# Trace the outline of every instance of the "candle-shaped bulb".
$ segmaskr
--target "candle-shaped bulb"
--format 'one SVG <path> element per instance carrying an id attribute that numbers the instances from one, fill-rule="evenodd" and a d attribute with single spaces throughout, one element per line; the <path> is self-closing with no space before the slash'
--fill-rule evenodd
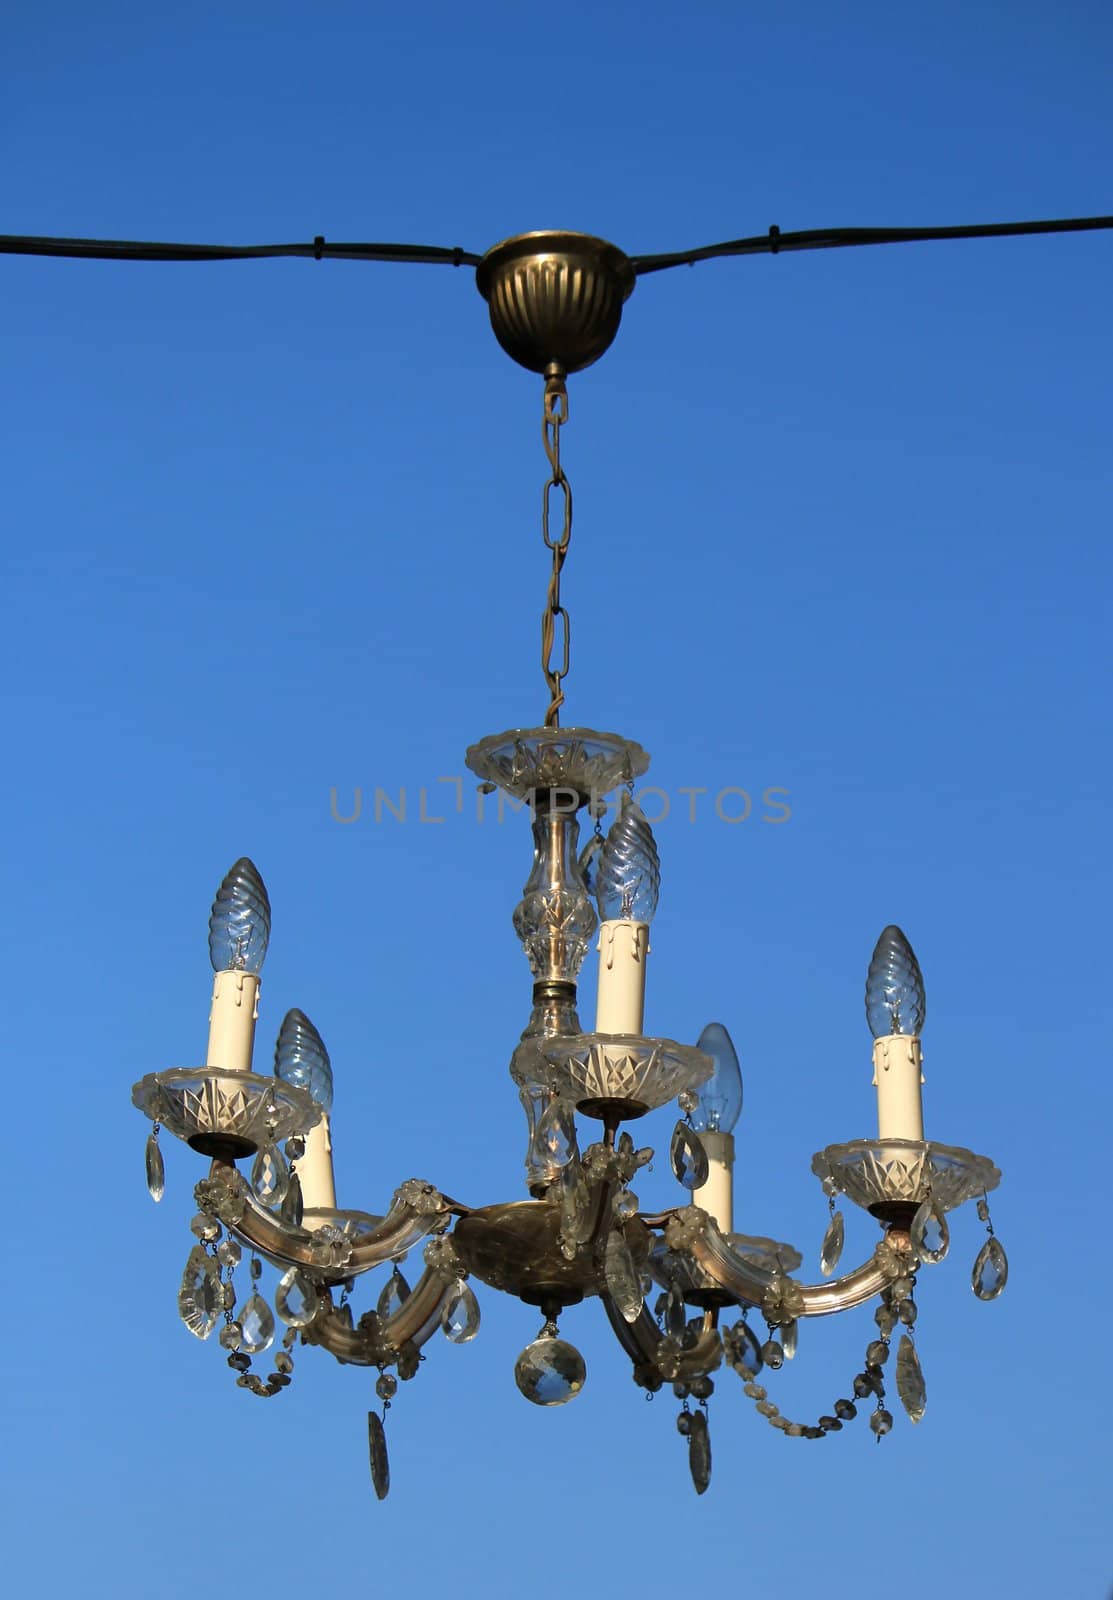
<path id="1" fill-rule="evenodd" d="M 234 863 L 219 886 L 211 911 L 209 925 L 209 950 L 213 971 L 218 972 L 233 970 L 259 974 L 266 955 L 270 932 L 270 904 L 264 883 L 254 863 L 246 856 Z"/>
<path id="2" fill-rule="evenodd" d="M 333 1095 L 333 1078 L 329 1054 L 315 1026 L 301 1010 L 295 1008 L 288 1011 L 282 1022 L 276 1045 L 274 1074 L 289 1085 L 307 1089 L 314 1100 L 326 1114 L 331 1110 Z"/>
<path id="3" fill-rule="evenodd" d="M 698 1132 L 732 1132 L 740 1116 L 743 1102 L 743 1084 L 738 1055 L 727 1029 L 720 1022 L 710 1022 L 703 1030 L 697 1042 L 697 1049 L 713 1058 L 715 1065 L 713 1073 L 696 1091 L 699 1103 L 691 1114 L 692 1126 Z"/>
<path id="4" fill-rule="evenodd" d="M 656 912 L 659 896 L 660 864 L 652 829 L 637 803 L 624 791 L 618 814 L 608 833 L 599 859 L 596 889 L 600 917 L 603 921 L 623 919 L 649 923 Z"/>
<path id="5" fill-rule="evenodd" d="M 875 947 L 868 972 L 865 994 L 866 1013 L 872 1035 L 876 1039 L 895 1034 L 920 1036 L 925 1018 L 926 1003 L 923 979 L 915 953 L 901 929 L 890 924 L 882 932 Z"/>

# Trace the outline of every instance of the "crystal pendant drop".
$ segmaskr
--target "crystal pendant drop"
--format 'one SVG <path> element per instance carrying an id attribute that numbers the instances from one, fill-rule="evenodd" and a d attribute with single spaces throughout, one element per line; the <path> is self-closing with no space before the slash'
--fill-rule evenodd
<path id="1" fill-rule="evenodd" d="M 289 1180 L 289 1173 L 285 1160 L 274 1145 L 265 1145 L 259 1151 L 251 1168 L 250 1183 L 253 1192 L 261 1204 L 271 1209 L 279 1207 L 285 1197 Z"/>
<path id="2" fill-rule="evenodd" d="M 673 1282 L 667 1293 L 664 1310 L 664 1325 L 666 1334 L 679 1339 L 685 1331 L 687 1323 L 686 1308 L 682 1293 L 677 1284 Z"/>
<path id="3" fill-rule="evenodd" d="M 296 1267 L 288 1270 L 280 1280 L 275 1297 L 275 1312 L 290 1327 L 301 1328 L 309 1325 L 314 1319 L 320 1307 L 320 1298 L 313 1282 Z"/>
<path id="4" fill-rule="evenodd" d="M 293 1228 L 300 1228 L 303 1220 L 303 1200 L 300 1181 L 295 1171 L 290 1171 L 285 1194 L 280 1207 L 280 1217 L 283 1222 Z"/>
<path id="5" fill-rule="evenodd" d="M 386 1499 L 390 1486 L 390 1472 L 385 1433 L 382 1421 L 376 1412 L 368 1412 L 368 1423 L 370 1472 L 375 1494 L 380 1501 Z"/>
<path id="6" fill-rule="evenodd" d="M 728 1354 L 733 1353 L 734 1364 L 745 1366 L 755 1377 L 764 1365 L 761 1349 L 752 1330 L 744 1320 L 740 1319 L 727 1333 Z"/>
<path id="7" fill-rule="evenodd" d="M 639 1276 L 635 1269 L 631 1255 L 622 1232 L 616 1228 L 608 1235 L 604 1260 L 604 1276 L 607 1290 L 613 1299 L 624 1320 L 632 1324 L 641 1313 L 643 1302 Z"/>
<path id="8" fill-rule="evenodd" d="M 535 1150 L 542 1159 L 554 1165 L 562 1167 L 568 1164 L 577 1153 L 575 1122 L 571 1108 L 567 1103 L 558 1099 L 551 1102 L 538 1120 L 534 1138 Z"/>
<path id="9" fill-rule="evenodd" d="M 703 1186 L 707 1181 L 709 1170 L 707 1155 L 699 1138 L 685 1123 L 677 1121 L 670 1145 L 670 1158 L 673 1172 L 678 1182 L 690 1192 Z"/>
<path id="10" fill-rule="evenodd" d="M 515 1364 L 514 1373 L 516 1385 L 523 1396 L 536 1405 L 548 1407 L 566 1404 L 582 1390 L 586 1377 L 586 1367 L 580 1352 L 568 1342 L 554 1335 L 544 1333 L 522 1351 Z"/>
<path id="11" fill-rule="evenodd" d="M 480 1309 L 475 1295 L 468 1284 L 461 1281 L 454 1296 L 444 1305 L 440 1320 L 442 1329 L 447 1339 L 454 1344 L 465 1344 L 476 1338 L 480 1325 Z"/>
<path id="12" fill-rule="evenodd" d="M 790 1360 L 794 1359 L 797 1351 L 798 1341 L 798 1324 L 795 1320 L 781 1327 L 780 1332 L 780 1339 L 785 1359 Z"/>
<path id="13" fill-rule="evenodd" d="M 989 1236 L 977 1256 L 972 1273 L 972 1285 L 974 1293 L 980 1300 L 989 1301 L 996 1299 L 1004 1290 L 1008 1277 L 1008 1264 L 1005 1250 L 995 1236 Z"/>
<path id="14" fill-rule="evenodd" d="M 912 1247 L 925 1264 L 937 1264 L 946 1257 L 949 1247 L 949 1228 L 943 1213 L 929 1195 L 918 1208 L 912 1221 L 910 1231 Z"/>
<path id="15" fill-rule="evenodd" d="M 376 1311 L 379 1318 L 385 1321 L 399 1311 L 410 1294 L 410 1287 L 404 1276 L 395 1268 L 380 1294 L 376 1306 Z"/>
<path id="16" fill-rule="evenodd" d="M 258 1354 L 269 1348 L 273 1341 L 275 1332 L 274 1317 L 268 1304 L 255 1289 L 245 1305 L 239 1318 L 241 1333 L 240 1349 L 248 1355 Z"/>
<path id="17" fill-rule="evenodd" d="M 223 1307 L 223 1291 L 218 1268 L 214 1259 L 198 1244 L 190 1251 L 178 1296 L 178 1307 L 181 1318 L 191 1333 L 202 1340 L 208 1338 Z"/>
<path id="18" fill-rule="evenodd" d="M 820 1256 L 820 1267 L 823 1277 L 830 1277 L 841 1259 L 845 1238 L 845 1225 L 842 1213 L 836 1210 L 832 1214 L 822 1242 Z"/>
<path id="19" fill-rule="evenodd" d="M 163 1197 L 165 1185 L 165 1173 L 163 1159 L 157 1136 L 153 1131 L 146 1140 L 145 1157 L 145 1169 L 147 1188 L 153 1200 L 158 1203 Z"/>
<path id="20" fill-rule="evenodd" d="M 702 1495 L 709 1486 L 711 1474 L 711 1450 L 706 1414 L 702 1411 L 696 1411 L 691 1415 L 688 1434 L 689 1456 L 689 1466 L 696 1493 Z"/>
<path id="21" fill-rule="evenodd" d="M 913 1423 L 918 1423 L 923 1417 L 926 1407 L 926 1388 L 917 1353 L 911 1338 L 906 1334 L 900 1338 L 896 1364 L 896 1386 L 899 1397 L 905 1410 Z"/>
<path id="22" fill-rule="evenodd" d="M 570 1259 L 575 1256 L 577 1246 L 585 1242 L 592 1232 L 591 1195 L 579 1161 L 573 1159 L 563 1169 L 560 1182 L 561 1231 L 563 1253 Z"/>
<path id="23" fill-rule="evenodd" d="M 594 899 L 597 892 L 600 860 L 605 841 L 601 834 L 593 833 L 588 842 L 580 854 L 578 864 L 581 877 L 590 899 Z"/>
<path id="24" fill-rule="evenodd" d="M 242 1248 L 235 1238 L 228 1236 L 219 1244 L 217 1252 L 218 1260 L 223 1267 L 233 1269 L 238 1265 L 242 1258 Z"/>

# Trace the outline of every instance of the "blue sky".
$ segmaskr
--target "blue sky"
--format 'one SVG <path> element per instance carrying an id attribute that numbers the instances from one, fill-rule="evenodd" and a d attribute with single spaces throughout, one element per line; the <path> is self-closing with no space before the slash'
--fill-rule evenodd
<path id="1" fill-rule="evenodd" d="M 225 867 L 249 852 L 275 907 L 257 1058 L 264 1066 L 285 1009 L 306 1009 L 332 1050 L 341 1203 L 378 1211 L 404 1177 L 421 1174 L 476 1205 L 521 1195 L 522 1118 L 505 1066 L 529 1009 L 529 977 L 508 920 L 530 863 L 527 829 L 435 806 L 471 741 L 544 714 L 536 625 L 544 596 L 538 384 L 500 354 L 467 270 L 300 262 L 176 266 L 2 259 L 6 643 L 10 1275 L 3 1503 L 9 1573 L 20 1594 L 185 1597 L 204 1579 L 514 1596 L 548 1568 L 599 1593 L 634 1578 L 648 1595 L 700 1581 L 835 1596 L 1108 1593 L 1103 1141 L 1111 1112 L 1106 1052 L 1111 235 L 1091 236 L 815 253 L 709 264 L 642 280 L 607 360 L 574 382 L 563 450 L 577 509 L 564 589 L 575 629 L 566 721 L 619 730 L 645 744 L 673 810 L 657 829 L 664 870 L 646 1017 L 651 1031 L 691 1040 L 713 1015 L 732 1028 L 747 1081 L 737 1177 L 740 1226 L 796 1241 L 813 1279 L 827 1210 L 808 1166 L 814 1149 L 872 1131 L 874 1108 L 861 989 L 876 933 L 897 920 L 916 946 L 928 985 L 925 1115 L 929 1136 L 989 1153 L 1006 1174 L 993 1213 L 1013 1266 L 1005 1298 L 980 1306 L 968 1290 L 980 1225 L 960 1212 L 948 1262 L 923 1274 L 919 1335 L 930 1409 L 875 1448 L 864 1428 L 812 1447 L 761 1426 L 728 1372 L 712 1403 L 714 1484 L 695 1500 L 668 1399 L 643 1404 L 596 1305 L 564 1319 L 590 1370 L 583 1397 L 551 1416 L 519 1400 L 510 1372 L 538 1317 L 481 1289 L 484 1331 L 464 1350 L 439 1340 L 389 1417 L 395 1489 L 380 1507 L 366 1482 L 367 1376 L 305 1351 L 290 1391 L 266 1406 L 235 1390 L 219 1353 L 181 1328 L 175 1303 L 200 1161 L 175 1147 L 161 1208 L 144 1194 L 134 1079 L 203 1056 L 208 996 L 206 912 Z M 781 228 L 977 221 L 1111 212 L 1113 18 L 1100 4 L 675 6 L 81 5 L 10 5 L 2 27 L 3 232 L 250 242 L 328 237 L 486 246 L 527 227 L 577 227 L 645 252 Z M 824 1411 L 858 1368 L 868 1311 L 805 1329 L 776 1397 L 793 1414 Z M 408 791 L 410 821 L 333 822 L 328 793 Z M 755 796 L 750 820 L 726 826 L 710 803 L 728 785 Z M 762 824 L 758 795 L 788 790 L 788 823 Z M 847 1256 L 872 1249 L 873 1224 L 853 1216 Z M 661 1159 L 642 1199 L 675 1197 Z M 421 785 L 442 824 L 413 820 Z M 690 823 L 680 787 L 706 787 Z M 645 1135 L 667 1145 L 667 1113 Z"/>

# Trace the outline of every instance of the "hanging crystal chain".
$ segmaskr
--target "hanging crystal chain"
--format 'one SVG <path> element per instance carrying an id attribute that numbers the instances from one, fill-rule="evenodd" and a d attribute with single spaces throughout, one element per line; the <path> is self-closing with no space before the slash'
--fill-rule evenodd
<path id="1" fill-rule="evenodd" d="M 568 420 L 569 410 L 567 391 L 563 375 L 559 372 L 546 377 L 543 413 L 543 442 L 551 473 L 544 486 L 542 504 L 542 530 L 544 542 L 552 555 L 552 567 L 541 627 L 543 673 L 550 693 L 550 703 L 545 716 L 545 727 L 559 726 L 559 711 L 564 699 L 562 683 L 568 672 L 570 659 L 570 620 L 561 602 L 561 575 L 572 531 L 572 500 L 571 489 L 560 460 L 560 430 Z M 552 531 L 552 496 L 555 489 L 561 497 L 563 511 L 558 534 Z M 552 664 L 558 623 L 562 631 L 562 650 L 559 667 Z"/>

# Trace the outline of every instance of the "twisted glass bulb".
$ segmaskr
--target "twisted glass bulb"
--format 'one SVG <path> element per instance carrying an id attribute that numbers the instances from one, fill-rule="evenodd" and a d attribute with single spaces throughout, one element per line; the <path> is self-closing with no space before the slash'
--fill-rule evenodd
<path id="1" fill-rule="evenodd" d="M 875 947 L 868 972 L 865 995 L 866 1012 L 871 1033 L 875 1039 L 894 1034 L 917 1036 L 921 1033 L 926 1014 L 926 1001 L 922 974 L 915 954 L 901 928 L 890 924 L 882 932 Z"/>
<path id="2" fill-rule="evenodd" d="M 243 856 L 233 864 L 220 884 L 211 909 L 209 924 L 209 950 L 213 971 L 236 970 L 258 975 L 265 959 L 270 935 L 270 905 L 266 889 L 258 870 L 249 858 Z"/>
<path id="3" fill-rule="evenodd" d="M 605 920 L 625 919 L 648 923 L 652 920 L 658 905 L 660 878 L 659 856 L 651 827 L 640 808 L 628 792 L 624 792 L 618 814 L 608 833 L 599 859 L 596 888 L 600 919 Z"/>
<path id="4" fill-rule="evenodd" d="M 301 1010 L 294 1008 L 287 1012 L 280 1029 L 276 1045 L 274 1074 L 289 1085 L 307 1089 L 316 1103 L 327 1113 L 331 1111 L 333 1096 L 333 1077 L 329 1054 L 315 1026 Z"/>
<path id="5" fill-rule="evenodd" d="M 712 1057 L 715 1063 L 713 1074 L 696 1090 L 698 1104 L 691 1114 L 692 1127 L 698 1132 L 732 1132 L 740 1116 L 743 1102 L 743 1082 L 737 1053 L 727 1029 L 720 1022 L 711 1022 L 705 1026 L 697 1042 L 697 1049 Z"/>

